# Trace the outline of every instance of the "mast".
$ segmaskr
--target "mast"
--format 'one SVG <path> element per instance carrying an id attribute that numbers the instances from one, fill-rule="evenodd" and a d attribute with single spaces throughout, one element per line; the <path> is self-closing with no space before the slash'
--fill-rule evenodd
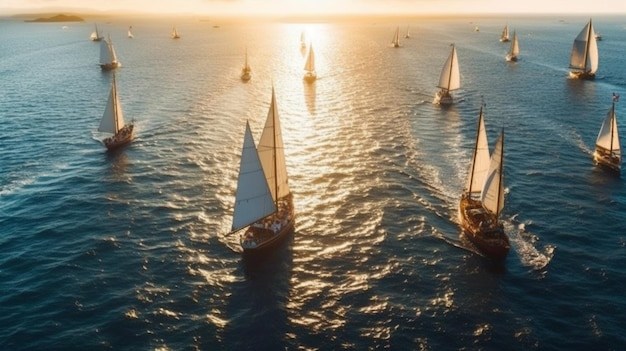
<path id="1" fill-rule="evenodd" d="M 496 211 L 496 224 L 498 223 L 500 211 L 501 211 L 500 206 L 502 198 L 501 193 L 503 190 L 502 181 L 503 175 L 502 170 L 503 172 L 503 158 L 504 152 L 503 148 L 504 142 L 504 128 L 502 128 L 500 141 L 501 147 L 500 160 L 499 169 L 498 174 L 499 172 L 499 178 L 498 197 Z"/>
<path id="2" fill-rule="evenodd" d="M 613 152 L 613 142 L 614 132 L 615 116 L 614 109 L 615 105 L 615 101 L 612 102 L 611 113 L 611 123 L 610 132 L 611 136 L 610 143 L 610 155 L 612 158 Z"/>
<path id="3" fill-rule="evenodd" d="M 119 130 L 118 121 L 118 98 L 117 94 L 116 77 L 114 72 L 113 77 L 113 108 L 114 122 L 115 133 L 116 135 Z"/>
<path id="4" fill-rule="evenodd" d="M 454 44 L 452 44 L 452 48 L 450 64 L 448 78 L 448 82 L 446 91 L 450 91 L 449 90 L 451 84 L 452 76 L 452 72 L 454 60 L 455 52 Z M 481 109 L 482 111 L 482 106 Z"/>
<path id="5" fill-rule="evenodd" d="M 483 104 L 481 104 L 478 122 L 477 132 L 476 133 L 475 144 L 472 161 L 472 165 L 470 173 L 469 185 L 469 189 L 467 189 L 469 195 L 471 198 L 471 190 L 474 176 L 474 172 L 476 165 L 475 166 L 478 149 L 478 140 L 479 138 L 481 125 L 481 121 L 483 117 Z"/>
<path id="6" fill-rule="evenodd" d="M 583 65 L 583 71 L 586 72 L 587 70 L 588 58 L 589 48 L 591 37 L 592 20 L 590 18 L 587 30 L 587 39 L 585 43 L 585 47 Z"/>
<path id="7" fill-rule="evenodd" d="M 278 200 L 279 196 L 278 189 L 278 170 L 276 150 L 277 149 L 276 144 L 276 123 L 277 107 L 275 103 L 276 99 L 275 98 L 274 88 L 272 85 L 272 103 L 274 106 L 272 113 L 273 125 L 273 149 L 274 171 L 275 176 L 274 179 L 274 183 L 275 189 L 276 199 L 274 200 L 276 204 L 276 208 L 278 209 Z"/>

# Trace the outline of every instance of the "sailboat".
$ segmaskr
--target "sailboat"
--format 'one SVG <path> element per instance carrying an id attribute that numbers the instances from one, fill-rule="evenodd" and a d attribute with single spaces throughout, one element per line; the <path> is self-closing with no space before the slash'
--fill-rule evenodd
<path id="1" fill-rule="evenodd" d="M 121 66 L 121 63 L 118 61 L 110 36 L 108 38 L 100 42 L 100 66 L 102 70 L 112 70 L 117 68 Z"/>
<path id="2" fill-rule="evenodd" d="M 459 205 L 459 218 L 461 226 L 468 239 L 473 243 L 486 255 L 495 259 L 504 259 L 510 250 L 510 241 L 504 232 L 503 225 L 499 221 L 499 215 L 504 206 L 503 157 L 504 131 L 502 131 L 496 143 L 493 154 L 489 157 L 489 152 L 484 121 L 483 107 L 481 106 L 476 137 L 476 141 L 467 181 Z"/>
<path id="3" fill-rule="evenodd" d="M 500 37 L 499 41 L 502 42 L 508 42 L 510 41 L 509 34 L 509 29 L 508 25 L 506 25 L 503 30 Z"/>
<path id="4" fill-rule="evenodd" d="M 133 133 L 134 125 L 132 122 L 125 126 L 123 113 L 118 93 L 115 74 L 114 73 L 111 88 L 106 107 L 99 126 L 98 131 L 108 133 L 112 133 L 113 135 L 104 139 L 103 142 L 109 151 L 129 143 L 133 140 Z"/>
<path id="5" fill-rule="evenodd" d="M 173 39 L 179 39 L 180 37 L 180 36 L 175 26 L 172 28 L 171 37 Z"/>
<path id="6" fill-rule="evenodd" d="M 517 61 L 518 59 L 519 51 L 519 47 L 518 38 L 515 31 L 514 31 L 513 35 L 513 39 L 510 46 L 509 51 L 505 58 L 507 62 L 508 61 Z"/>
<path id="7" fill-rule="evenodd" d="M 301 49 L 305 49 L 307 45 L 306 35 L 305 31 L 302 31 L 300 35 L 300 45 Z"/>
<path id="8" fill-rule="evenodd" d="M 594 79 L 598 68 L 599 56 L 597 43 L 591 19 L 590 20 L 577 36 L 574 41 L 571 54 L 569 68 L 573 69 L 570 73 L 570 77 L 580 79 Z"/>
<path id="9" fill-rule="evenodd" d="M 407 26 L 407 30 L 406 33 L 405 38 L 409 39 L 410 37 L 410 33 L 409 26 Z"/>
<path id="10" fill-rule="evenodd" d="M 233 217 L 232 233 L 245 229 L 240 239 L 240 243 L 245 253 L 259 252 L 275 246 L 281 242 L 293 231 L 295 219 L 292 193 L 289 188 L 282 136 L 274 89 L 272 87 L 272 99 L 263 131 L 257 148 L 255 148 L 249 125 L 247 122 L 241 157 Z"/>
<path id="11" fill-rule="evenodd" d="M 619 174 L 621 173 L 621 164 L 622 162 L 621 149 L 617 124 L 617 120 L 615 112 L 615 103 L 618 100 L 617 95 L 613 94 L 613 103 L 603 122 L 596 141 L 595 150 L 593 156 L 594 162 L 598 165 L 602 166 Z"/>
<path id="12" fill-rule="evenodd" d="M 304 67 L 305 72 L 304 76 L 304 80 L 307 82 L 312 82 L 316 80 L 315 61 L 315 57 L 313 47 L 313 43 L 309 44 L 309 49 L 307 55 L 307 56 Z"/>
<path id="13" fill-rule="evenodd" d="M 400 47 L 399 40 L 399 25 L 396 29 L 396 32 L 395 30 L 394 35 L 391 43 L 392 47 L 396 48 Z"/>
<path id="14" fill-rule="evenodd" d="M 251 78 L 251 69 L 248 63 L 248 59 L 247 50 L 246 48 L 245 57 L 245 62 L 243 68 L 242 66 L 241 74 L 240 76 L 241 80 L 245 82 L 250 80 Z"/>
<path id="15" fill-rule="evenodd" d="M 132 26 L 129 26 L 127 34 L 128 38 L 134 38 L 134 35 L 132 33 Z"/>
<path id="16" fill-rule="evenodd" d="M 103 38 L 99 33 L 98 31 L 97 24 L 95 24 L 95 28 L 94 32 L 92 32 L 90 36 L 90 40 L 95 41 L 101 41 Z"/>
<path id="17" fill-rule="evenodd" d="M 452 43 L 452 50 L 442 69 L 437 87 L 441 88 L 441 90 L 437 92 L 433 101 L 434 104 L 443 105 L 449 105 L 453 103 L 453 98 L 450 92 L 460 88 L 460 73 L 458 59 L 455 47 Z"/>

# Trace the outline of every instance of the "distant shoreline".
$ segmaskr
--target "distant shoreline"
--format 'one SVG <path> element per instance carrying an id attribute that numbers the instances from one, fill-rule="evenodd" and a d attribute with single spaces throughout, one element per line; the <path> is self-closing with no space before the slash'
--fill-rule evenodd
<path id="1" fill-rule="evenodd" d="M 84 22 L 84 19 L 78 16 L 72 15 L 66 15 L 61 14 L 50 17 L 41 17 L 36 19 L 30 20 L 24 20 L 24 22 L 37 22 L 41 23 L 56 22 Z"/>

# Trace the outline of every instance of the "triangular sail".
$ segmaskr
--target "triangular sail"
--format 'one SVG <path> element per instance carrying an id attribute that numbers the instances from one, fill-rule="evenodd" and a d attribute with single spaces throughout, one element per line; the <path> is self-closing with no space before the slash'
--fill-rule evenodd
<path id="1" fill-rule="evenodd" d="M 452 45 L 452 50 L 448 58 L 445 63 L 441 73 L 439 82 L 438 87 L 449 91 L 455 90 L 460 88 L 460 74 L 458 60 L 456 50 L 454 45 Z"/>
<path id="2" fill-rule="evenodd" d="M 242 150 L 233 217 L 232 231 L 236 231 L 253 223 L 275 212 L 276 207 L 271 194 L 254 142 L 250 128 L 249 123 L 246 123 L 246 128 Z"/>
<path id="3" fill-rule="evenodd" d="M 502 171 L 503 167 L 503 150 L 504 132 L 502 131 L 499 136 L 490 161 L 490 165 L 488 173 L 481 195 L 481 201 L 484 208 L 498 216 L 504 205 L 504 184 Z"/>
<path id="4" fill-rule="evenodd" d="M 615 112 L 614 103 L 604 120 L 597 138 L 596 146 L 607 150 L 611 152 L 617 156 L 621 159 L 621 147 L 619 139 L 618 130 Z"/>
<path id="5" fill-rule="evenodd" d="M 506 25 L 503 30 L 501 34 L 500 40 L 503 41 L 508 41 L 509 39 L 509 29 L 508 25 Z"/>
<path id="6" fill-rule="evenodd" d="M 101 41 L 100 42 L 100 63 L 103 64 L 107 64 L 113 62 L 113 60 L 110 49 L 109 48 L 109 42 L 105 39 Z"/>
<path id="7" fill-rule="evenodd" d="M 517 36 L 515 31 L 514 30 L 513 39 L 510 48 L 509 54 L 512 55 L 517 56 L 519 53 L 519 45 Z"/>
<path id="8" fill-rule="evenodd" d="M 395 31 L 394 36 L 392 40 L 393 47 L 394 46 L 399 46 L 399 26 L 398 26 Z"/>
<path id="9" fill-rule="evenodd" d="M 258 152 L 267 181 L 270 187 L 273 199 L 276 200 L 282 198 L 290 193 L 284 151 L 281 128 L 274 89 L 272 87 L 272 99 L 263 131 L 258 146 Z"/>
<path id="10" fill-rule="evenodd" d="M 127 31 L 128 38 L 132 38 L 134 37 L 132 33 L 132 26 L 129 26 L 128 33 Z"/>
<path id="11" fill-rule="evenodd" d="M 312 72 L 315 71 L 315 57 L 312 42 L 309 46 L 309 48 L 306 61 L 305 63 L 304 70 L 308 72 Z"/>
<path id="12" fill-rule="evenodd" d="M 113 75 L 113 80 L 112 85 L 106 106 L 98 130 L 102 132 L 106 132 L 110 133 L 115 134 L 124 127 L 124 119 L 120 101 L 118 95 L 115 75 Z"/>
<path id="13" fill-rule="evenodd" d="M 575 39 L 573 45 L 570 60 L 570 68 L 581 70 L 587 72 L 594 73 L 598 70 L 599 56 L 597 43 L 591 19 L 581 31 Z"/>
<path id="14" fill-rule="evenodd" d="M 487 138 L 483 112 L 483 107 L 481 106 L 479 117 L 475 146 L 473 156 L 468 175 L 467 181 L 465 187 L 465 191 L 471 194 L 479 194 L 482 190 L 485 179 L 490 166 L 490 157 Z"/>

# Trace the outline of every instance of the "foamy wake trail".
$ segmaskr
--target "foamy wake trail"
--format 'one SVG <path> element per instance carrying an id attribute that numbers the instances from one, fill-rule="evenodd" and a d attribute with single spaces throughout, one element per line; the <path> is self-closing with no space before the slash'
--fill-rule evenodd
<path id="1" fill-rule="evenodd" d="M 515 214 L 510 221 L 505 222 L 505 230 L 512 244 L 512 246 L 517 252 L 523 265 L 530 267 L 536 270 L 540 270 L 546 267 L 550 262 L 554 253 L 554 246 L 548 245 L 544 247 L 542 252 L 537 247 L 539 239 L 536 235 L 526 231 L 526 225 L 532 223 L 519 223 L 516 228 Z"/>

